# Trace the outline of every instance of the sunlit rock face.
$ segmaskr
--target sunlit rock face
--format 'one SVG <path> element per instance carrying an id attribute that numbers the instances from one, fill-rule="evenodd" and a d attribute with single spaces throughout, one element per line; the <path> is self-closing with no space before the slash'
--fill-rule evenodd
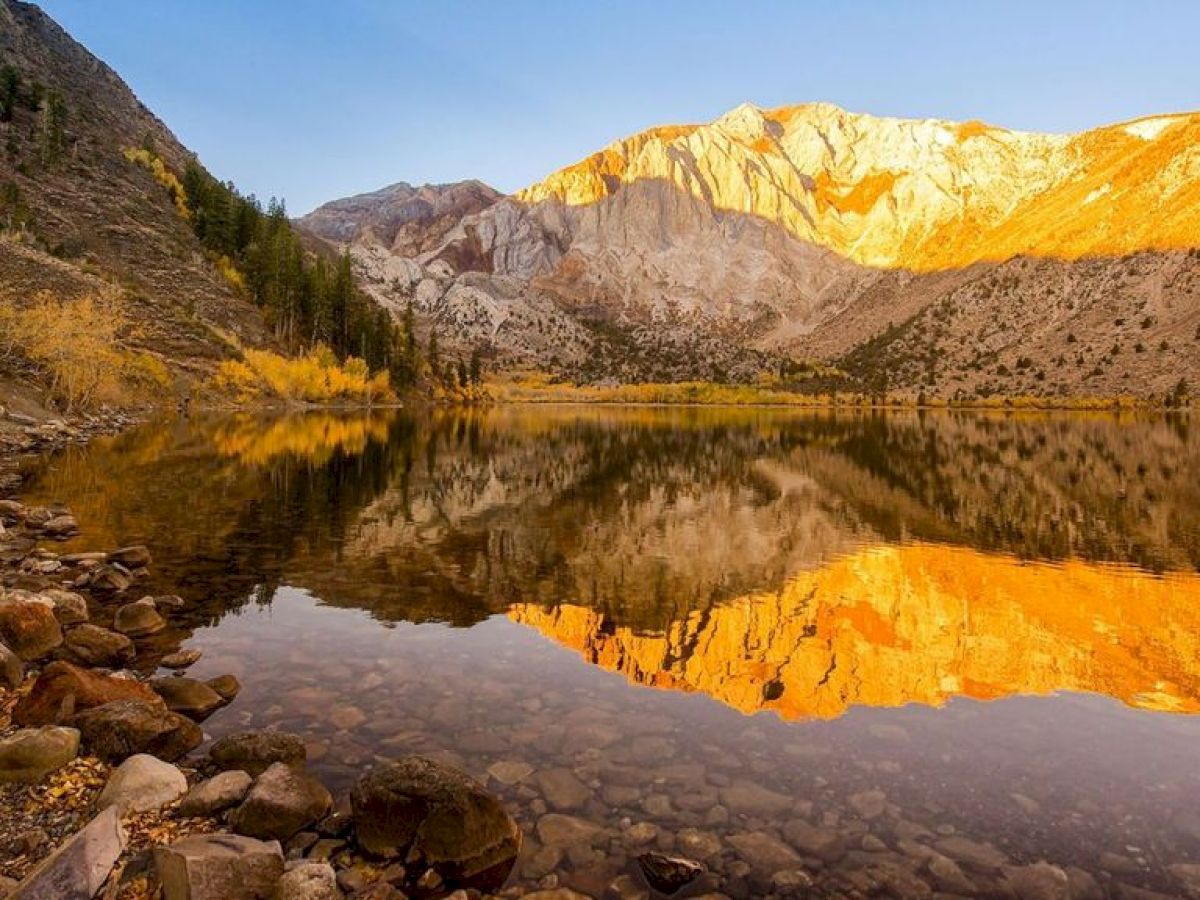
<path id="1" fill-rule="evenodd" d="M 1200 578 L 1190 574 L 1158 578 L 1120 569 L 1073 562 L 1060 566 L 1032 564 L 962 548 L 917 545 L 866 549 L 794 578 L 781 591 L 750 595 L 683 618 L 663 633 L 644 633 L 607 621 L 604 614 L 582 607 L 515 606 L 509 616 L 641 685 L 703 693 L 747 713 L 769 709 L 786 718 L 834 718 L 854 706 L 894 707 L 910 703 L 940 705 L 957 695 L 986 700 L 1013 695 L 1076 691 L 1101 693 L 1136 707 L 1177 712 L 1200 712 Z"/>

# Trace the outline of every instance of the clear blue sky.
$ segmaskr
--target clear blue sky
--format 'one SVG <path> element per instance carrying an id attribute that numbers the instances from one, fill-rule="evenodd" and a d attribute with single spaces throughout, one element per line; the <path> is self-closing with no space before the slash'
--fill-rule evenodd
<path id="1" fill-rule="evenodd" d="M 1200 2 L 1160 0 L 846 0 L 842 2 L 671 0 L 500 0 L 412 2 L 365 0 L 45 0 L 40 4 L 78 39 L 117 70 L 215 174 L 261 196 L 282 195 L 294 215 L 326 200 L 399 181 L 438 182 L 477 177 L 505 191 L 519 188 L 623 135 L 660 123 L 707 121 L 745 100 L 769 106 L 820 100 L 875 114 L 974 119 L 1015 128 L 1068 131 L 1152 113 L 1200 109 Z"/>

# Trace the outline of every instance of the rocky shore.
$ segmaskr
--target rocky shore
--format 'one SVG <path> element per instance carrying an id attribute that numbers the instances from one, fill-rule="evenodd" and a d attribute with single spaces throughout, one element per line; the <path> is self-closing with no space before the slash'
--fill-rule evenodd
<path id="1" fill-rule="evenodd" d="M 72 444 L 84 443 L 96 436 L 118 432 L 134 425 L 138 418 L 131 413 L 120 411 L 107 411 L 70 418 L 45 418 L 17 412 L 0 404 L 0 498 L 16 489 L 20 482 L 19 467 L 22 458 L 32 454 L 57 450 Z"/>

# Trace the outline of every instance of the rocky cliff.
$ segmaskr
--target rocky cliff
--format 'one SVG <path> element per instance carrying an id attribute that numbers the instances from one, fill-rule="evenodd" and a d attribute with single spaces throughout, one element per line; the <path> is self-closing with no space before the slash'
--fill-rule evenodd
<path id="1" fill-rule="evenodd" d="M 745 104 L 707 125 L 658 128 L 625 138 L 523 190 L 433 231 L 442 242 L 408 240 L 390 253 L 407 259 L 406 277 L 380 284 L 395 303 L 411 301 L 449 334 L 521 360 L 587 378 L 750 376 L 789 358 L 835 362 L 866 386 L 925 387 L 937 392 L 1162 393 L 1180 377 L 1200 377 L 1200 115 L 1156 116 L 1073 135 L 1032 134 L 973 122 L 893 119 L 854 114 L 825 103 L 770 110 Z M 394 262 L 360 251 L 363 269 L 379 273 Z M 354 245 L 372 244 L 355 237 L 356 223 L 340 233 Z M 352 210 L 354 222 L 368 228 L 372 216 Z"/>

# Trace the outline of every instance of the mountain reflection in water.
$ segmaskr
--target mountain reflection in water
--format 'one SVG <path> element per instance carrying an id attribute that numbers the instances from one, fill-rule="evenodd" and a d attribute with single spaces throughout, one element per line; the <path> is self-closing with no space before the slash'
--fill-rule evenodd
<path id="1" fill-rule="evenodd" d="M 852 706 L 940 705 L 955 694 L 981 699 L 1067 690 L 1101 693 L 1145 709 L 1195 712 L 1200 705 L 1200 444 L 1184 420 L 951 414 L 839 415 L 755 410 L 558 408 L 503 409 L 417 417 L 395 412 L 219 417 L 157 423 L 55 458 L 32 474 L 30 500 L 68 499 L 84 526 L 80 547 L 147 542 L 156 556 L 152 587 L 203 600 L 184 625 L 210 624 L 249 601 L 269 602 L 280 585 L 304 588 L 327 605 L 361 608 L 380 620 L 471 624 L 501 612 L 637 683 L 706 694 L 745 713 L 771 709 L 786 718 L 836 717 Z"/>

